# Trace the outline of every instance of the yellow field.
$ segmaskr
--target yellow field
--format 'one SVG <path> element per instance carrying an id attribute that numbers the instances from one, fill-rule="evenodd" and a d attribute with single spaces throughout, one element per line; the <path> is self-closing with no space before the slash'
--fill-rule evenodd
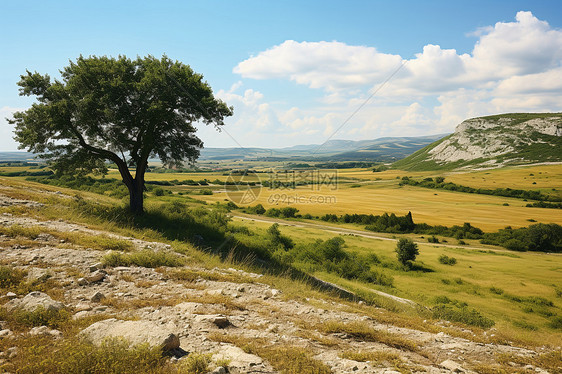
<path id="1" fill-rule="evenodd" d="M 469 194 L 409 186 L 402 187 L 382 183 L 365 185 L 358 188 L 351 188 L 349 184 L 340 186 L 335 190 L 323 189 L 319 191 L 312 190 L 310 186 L 297 188 L 293 190 L 279 190 L 264 188 L 253 189 L 258 198 L 249 205 L 260 203 L 266 208 L 292 206 L 298 208 L 302 214 L 309 213 L 313 215 L 357 213 L 378 215 L 385 212 L 403 215 L 411 211 L 415 222 L 449 226 L 460 225 L 467 222 L 486 231 L 493 231 L 506 226 L 520 227 L 530 225 L 529 218 L 538 222 L 562 224 L 562 215 L 559 209 L 530 208 L 525 207 L 526 202 L 516 199 L 485 195 Z M 213 195 L 199 197 L 209 202 L 220 201 L 234 197 L 234 202 L 241 201 L 242 192 L 234 193 L 217 192 Z M 222 186 L 216 191 L 225 191 Z M 510 206 L 503 206 L 504 202 Z"/>

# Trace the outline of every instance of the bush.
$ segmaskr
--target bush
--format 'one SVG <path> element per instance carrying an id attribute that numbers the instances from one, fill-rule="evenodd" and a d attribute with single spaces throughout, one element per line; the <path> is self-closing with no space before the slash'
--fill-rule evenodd
<path id="1" fill-rule="evenodd" d="M 491 327 L 496 323 L 494 321 L 480 314 L 477 310 L 469 308 L 465 306 L 458 308 L 448 305 L 436 305 L 432 310 L 433 318 L 444 319 L 453 322 L 458 322 L 487 329 Z"/>
<path id="2" fill-rule="evenodd" d="M 155 196 L 163 196 L 165 193 L 163 189 L 159 187 L 158 187 L 154 189 L 153 192 Z"/>
<path id="3" fill-rule="evenodd" d="M 0 289 L 11 289 L 18 286 L 25 276 L 25 272 L 23 270 L 15 269 L 11 267 L 5 266 L 0 266 Z"/>
<path id="4" fill-rule="evenodd" d="M 439 243 L 439 239 L 433 235 L 433 236 L 427 238 L 428 242 L 431 243 Z"/>
<path id="5" fill-rule="evenodd" d="M 445 256 L 447 255 L 441 255 L 438 260 L 441 264 L 450 265 L 455 265 L 457 262 L 456 258 Z"/>
<path id="6" fill-rule="evenodd" d="M 416 257 L 419 253 L 418 245 L 410 239 L 405 238 L 401 238 L 398 242 L 395 250 L 397 254 L 398 261 L 404 265 L 407 265 L 414 261 Z"/>

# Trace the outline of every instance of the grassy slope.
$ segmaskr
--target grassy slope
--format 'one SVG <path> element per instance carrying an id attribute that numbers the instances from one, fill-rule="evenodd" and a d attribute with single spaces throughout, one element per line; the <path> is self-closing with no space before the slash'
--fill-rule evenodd
<path id="1" fill-rule="evenodd" d="M 356 290 L 369 290 L 374 288 L 413 300 L 427 306 L 434 305 L 436 296 L 446 296 L 451 299 L 465 302 L 496 321 L 497 328 L 524 339 L 560 339 L 562 335 L 548 328 L 549 319 L 539 313 L 560 313 L 562 309 L 562 300 L 557 294 L 556 285 L 562 284 L 562 255 L 548 255 L 536 253 L 516 253 L 496 249 L 489 253 L 489 247 L 482 246 L 482 251 L 461 247 L 451 248 L 432 245 L 419 237 L 409 236 L 420 243 L 420 254 L 417 261 L 433 271 L 427 273 L 416 271 L 406 272 L 390 268 L 383 268 L 382 271 L 394 277 L 395 289 L 368 285 L 358 282 L 339 278 L 335 275 L 319 272 L 314 274 L 326 280 Z M 384 262 L 391 263 L 395 262 L 395 242 L 345 235 L 347 250 L 365 255 L 374 253 Z M 281 226 L 282 233 L 293 238 L 296 242 L 331 238 L 335 233 L 301 227 Z M 520 296 L 539 296 L 555 302 L 555 308 L 541 308 L 525 302 L 517 302 L 506 298 L 506 294 Z M 258 232 L 265 232 L 270 223 L 255 221 L 238 221 Z M 456 258 L 459 262 L 453 266 L 439 264 L 438 257 L 442 254 Z M 504 295 L 499 295 L 491 291 L 491 286 L 504 290 Z M 478 246 L 477 242 L 472 242 L 471 246 Z M 533 313 L 528 310 L 534 307 Z"/>

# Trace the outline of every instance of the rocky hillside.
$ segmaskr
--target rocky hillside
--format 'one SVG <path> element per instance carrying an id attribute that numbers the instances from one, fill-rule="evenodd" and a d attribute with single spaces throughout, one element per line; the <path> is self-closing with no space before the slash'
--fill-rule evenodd
<path id="1" fill-rule="evenodd" d="M 166 358 L 155 363 L 150 372 L 183 373 L 411 373 L 525 372 L 548 373 L 543 365 L 553 365 L 544 359 L 557 354 L 546 348 L 524 348 L 497 338 L 494 328 L 486 331 L 453 325 L 447 322 L 403 318 L 384 309 L 338 298 L 307 288 L 301 283 L 222 265 L 206 266 L 193 255 L 175 251 L 173 244 L 148 241 L 88 227 L 61 219 L 46 219 L 34 213 L 47 201 L 72 198 L 63 194 L 37 189 L 32 192 L 37 196 L 48 196 L 42 203 L 24 197 L 20 188 L 0 185 L 0 331 L 0 373 L 64 372 L 124 372 L 116 366 L 123 351 L 107 343 L 108 338 L 121 337 L 131 344 L 145 344 L 162 350 Z M 147 360 L 146 355 L 131 354 L 124 367 L 131 368 Z M 85 362 L 93 366 L 84 371 L 78 369 Z M 148 372 L 147 367 L 139 366 L 138 372 Z"/>
<path id="2" fill-rule="evenodd" d="M 450 169 L 464 167 L 493 167 L 541 162 L 562 162 L 562 113 L 516 113 L 474 118 L 466 120 L 457 126 L 454 133 L 414 153 L 408 157 L 395 163 L 396 168 L 412 170 Z"/>

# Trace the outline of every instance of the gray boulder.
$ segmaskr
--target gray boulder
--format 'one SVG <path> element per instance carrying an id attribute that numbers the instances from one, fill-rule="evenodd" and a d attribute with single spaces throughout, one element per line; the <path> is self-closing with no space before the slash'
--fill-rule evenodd
<path id="1" fill-rule="evenodd" d="M 180 347 L 180 342 L 178 336 L 172 332 L 170 328 L 162 325 L 158 325 L 153 322 L 147 321 L 125 321 L 112 318 L 94 323 L 85 329 L 81 331 L 80 335 L 91 341 L 94 345 L 100 345 L 106 338 L 120 337 L 126 340 L 132 345 L 147 343 L 152 346 L 160 347 L 164 352 L 176 350 Z"/>
<path id="2" fill-rule="evenodd" d="M 58 311 L 64 308 L 64 304 L 56 301 L 46 294 L 38 291 L 35 291 L 28 294 L 21 299 L 14 299 L 5 304 L 4 307 L 9 311 L 13 311 L 17 309 L 22 309 L 26 311 L 31 312 L 35 311 L 37 308 L 42 307 L 48 311 Z"/>

